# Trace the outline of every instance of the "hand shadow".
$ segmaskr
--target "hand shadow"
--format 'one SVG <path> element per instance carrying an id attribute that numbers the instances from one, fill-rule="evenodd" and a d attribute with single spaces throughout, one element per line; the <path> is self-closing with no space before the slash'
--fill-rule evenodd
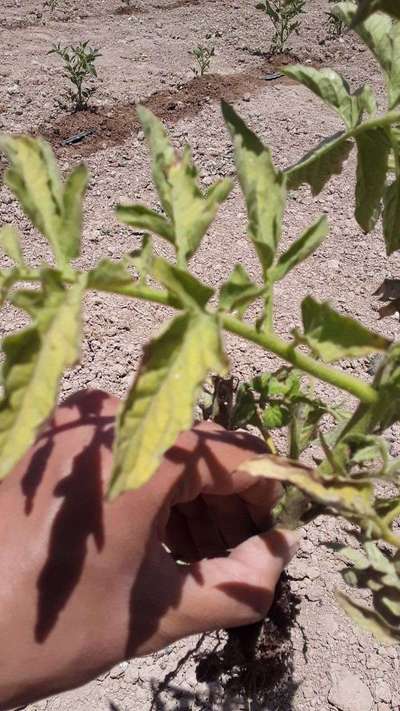
<path id="1" fill-rule="evenodd" d="M 44 443 L 34 456 L 22 483 L 22 490 L 26 497 L 25 509 L 28 516 L 33 509 L 35 493 L 44 475 L 48 458 L 54 446 L 54 441 L 57 434 L 68 429 L 72 430 L 85 424 L 95 424 L 91 440 L 83 450 L 74 458 L 69 475 L 61 479 L 55 487 L 53 495 L 64 500 L 53 522 L 50 536 L 47 560 L 38 578 L 38 609 L 35 630 L 35 640 L 40 643 L 44 642 L 56 623 L 58 616 L 67 603 L 82 573 L 86 555 L 88 538 L 92 535 L 99 551 L 104 545 L 103 516 L 103 492 L 102 488 L 100 452 L 102 446 L 111 449 L 113 437 L 112 426 L 115 418 L 101 416 L 102 402 L 106 395 L 96 391 L 87 393 L 85 399 L 81 395 L 78 401 L 73 397 L 66 401 L 65 407 L 79 405 L 80 413 L 76 420 L 58 427 L 50 423 L 49 427 L 43 434 Z"/>

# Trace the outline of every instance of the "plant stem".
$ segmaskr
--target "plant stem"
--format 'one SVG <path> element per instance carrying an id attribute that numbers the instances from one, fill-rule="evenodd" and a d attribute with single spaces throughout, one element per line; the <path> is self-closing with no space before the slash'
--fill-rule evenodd
<path id="1" fill-rule="evenodd" d="M 364 403 L 373 404 L 378 401 L 378 393 L 374 388 L 358 379 L 333 368 L 297 351 L 292 343 L 288 343 L 276 335 L 269 333 L 260 333 L 250 326 L 230 316 L 222 316 L 222 324 L 225 329 L 274 353 L 305 372 L 352 394 Z"/>

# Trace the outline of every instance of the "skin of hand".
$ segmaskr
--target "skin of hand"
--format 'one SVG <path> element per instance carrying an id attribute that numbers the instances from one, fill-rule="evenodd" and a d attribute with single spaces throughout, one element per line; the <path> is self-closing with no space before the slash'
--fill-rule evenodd
<path id="1" fill-rule="evenodd" d="M 269 525 L 269 511 L 281 493 L 278 484 L 235 471 L 242 462 L 265 451 L 261 440 L 246 433 L 230 433 L 215 425 L 202 424 L 180 435 L 175 445 L 166 453 L 154 477 L 140 488 L 109 501 L 105 497 L 112 461 L 113 424 L 120 401 L 99 391 L 83 391 L 64 402 L 41 433 L 35 445 L 0 487 L 0 567 L 2 579 L 0 590 L 2 656 L 0 664 L 0 709 L 8 709 L 83 684 L 126 658 L 149 654 L 187 635 L 255 622 L 267 615 L 280 574 L 298 547 L 296 535 L 279 530 L 263 534 Z"/>

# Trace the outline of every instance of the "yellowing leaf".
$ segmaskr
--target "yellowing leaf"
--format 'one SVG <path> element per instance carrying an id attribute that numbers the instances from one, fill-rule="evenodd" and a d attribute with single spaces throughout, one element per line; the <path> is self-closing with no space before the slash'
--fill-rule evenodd
<path id="1" fill-rule="evenodd" d="M 130 274 L 124 261 L 114 262 L 108 259 L 102 259 L 96 266 L 96 267 L 88 272 L 88 277 L 87 288 L 101 291 L 122 293 L 126 289 L 129 296 L 129 290 L 135 282 L 131 274 Z"/>
<path id="2" fill-rule="evenodd" d="M 360 357 L 369 353 L 379 351 L 386 351 L 391 343 L 384 337 L 369 330 L 360 323 L 335 311 L 328 303 L 319 303 L 309 296 L 302 301 L 302 312 L 304 331 L 304 336 L 300 336 L 299 340 L 306 343 L 323 361 L 327 362 L 349 357 Z"/>
<path id="3" fill-rule="evenodd" d="M 195 309 L 204 308 L 214 292 L 213 289 L 202 283 L 187 271 L 179 268 L 160 257 L 154 257 L 150 269 L 151 275 L 161 283 L 171 294 L 179 299 L 179 302 L 188 308 Z"/>
<path id="4" fill-rule="evenodd" d="M 145 483 L 156 470 L 165 451 L 174 444 L 177 435 L 191 425 L 194 405 L 200 386 L 210 371 L 225 372 L 226 362 L 221 346 L 219 324 L 213 316 L 199 312 L 177 316 L 160 335 L 147 346 L 138 375 L 120 414 L 115 444 L 114 463 L 110 492 L 112 497 L 128 489 L 134 489 Z"/>
<path id="5" fill-rule="evenodd" d="M 378 11 L 381 11 L 400 19 L 400 5 L 398 0 L 359 0 L 359 6 L 355 15 L 352 23 L 354 27 L 366 19 L 372 14 Z"/>
<path id="6" fill-rule="evenodd" d="M 24 267 L 24 262 L 20 244 L 20 235 L 17 229 L 10 225 L 7 225 L 0 229 L 0 247 L 7 256 L 19 267 Z"/>
<path id="7" fill-rule="evenodd" d="M 44 277 L 44 292 L 32 292 L 34 296 L 29 309 L 36 317 L 33 326 L 7 337 L 3 341 L 5 360 L 3 371 L 4 396 L 0 404 L 0 478 L 5 477 L 21 458 L 34 440 L 41 425 L 50 416 L 56 401 L 59 381 L 65 369 L 73 365 L 78 358 L 80 337 L 80 317 L 82 296 L 85 285 L 85 277 L 81 277 L 77 283 L 65 290 L 55 272 L 48 272 Z"/>
<path id="8" fill-rule="evenodd" d="M 179 262 L 183 263 L 193 255 L 214 218 L 219 206 L 227 197 L 233 186 L 232 182 L 227 179 L 219 181 L 204 194 L 200 190 L 196 169 L 192 162 L 189 146 L 185 148 L 182 158 L 173 150 L 165 130 L 160 121 L 148 110 L 139 106 L 138 113 L 149 142 L 152 159 L 152 175 L 164 209 L 171 223 L 146 208 L 139 206 L 118 209 L 118 214 L 125 222 L 157 233 L 175 244 Z"/>
<path id="9" fill-rule="evenodd" d="M 321 477 L 316 470 L 311 469 L 294 461 L 280 457 L 269 455 L 264 455 L 243 463 L 239 466 L 239 470 L 247 472 L 255 476 L 262 476 L 267 478 L 289 483 L 295 486 L 313 500 L 340 513 L 351 515 L 362 518 L 374 517 L 373 498 L 373 489 L 371 483 L 342 479 L 338 480 Z"/>
<path id="10" fill-rule="evenodd" d="M 152 161 L 152 176 L 159 195 L 162 206 L 167 216 L 171 219 L 173 215 L 171 195 L 171 188 L 167 178 L 168 170 L 174 162 L 176 158 L 175 152 L 169 140 L 167 133 L 162 124 L 149 110 L 142 106 L 138 106 L 137 109 L 138 116 L 149 144 Z"/>
<path id="11" fill-rule="evenodd" d="M 174 230 L 172 224 L 161 215 L 154 211 L 146 207 L 139 204 L 133 205 L 118 205 L 116 209 L 116 215 L 121 222 L 138 229 L 148 231 L 158 235 L 164 238 L 174 245 L 175 240 L 174 235 Z"/>
<path id="12" fill-rule="evenodd" d="M 2 135 L 0 139 L 0 149 L 6 153 L 11 165 L 5 175 L 5 181 L 19 201 L 25 213 L 32 223 L 48 240 L 53 250 L 58 266 L 62 267 L 68 261 L 79 256 L 82 204 L 82 200 L 87 184 L 87 169 L 80 165 L 69 177 L 64 186 L 61 182 L 56 162 L 50 146 L 43 140 L 23 136 L 19 137 L 11 137 Z"/>
<path id="13" fill-rule="evenodd" d="M 184 259 L 189 258 L 194 254 L 213 219 L 221 203 L 225 201 L 232 189 L 233 185 L 229 179 L 220 180 L 203 195 L 199 187 L 197 179 L 197 172 L 192 163 L 190 149 L 186 146 L 182 159 L 177 160 L 169 169 L 168 178 L 171 189 L 171 197 L 175 240 L 178 256 Z"/>
<path id="14" fill-rule="evenodd" d="M 236 165 L 241 186 L 246 201 L 248 217 L 248 234 L 254 245 L 264 270 L 268 269 L 273 263 L 281 234 L 283 213 L 286 201 L 286 180 L 283 174 L 274 168 L 270 151 L 246 125 L 235 112 L 233 108 L 222 101 L 222 109 L 225 122 L 233 139 Z"/>

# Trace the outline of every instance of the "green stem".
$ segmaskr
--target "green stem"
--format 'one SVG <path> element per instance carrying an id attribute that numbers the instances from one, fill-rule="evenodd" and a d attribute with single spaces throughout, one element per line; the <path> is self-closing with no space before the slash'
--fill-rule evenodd
<path id="1" fill-rule="evenodd" d="M 222 324 L 225 330 L 235 334 L 244 339 L 255 343 L 264 349 L 270 351 L 303 371 L 340 389 L 350 393 L 366 404 L 375 404 L 378 400 L 377 391 L 371 386 L 352 376 L 347 375 L 342 372 L 297 351 L 292 343 L 288 343 L 275 334 L 256 331 L 253 327 L 225 314 L 222 318 Z M 117 287 L 114 284 L 112 289 L 95 289 L 102 291 L 156 303 L 178 309 L 185 308 L 179 299 L 163 291 L 151 288 L 144 285 L 136 285 L 132 283 Z M 36 281 L 40 279 L 40 275 L 37 271 L 27 272 L 23 273 L 22 279 L 29 281 Z M 66 277 L 65 282 L 73 281 Z"/>
<path id="2" fill-rule="evenodd" d="M 250 326 L 230 316 L 222 316 L 223 327 L 228 331 L 255 343 L 279 356 L 301 370 L 342 390 L 349 392 L 364 403 L 373 404 L 378 401 L 378 393 L 374 388 L 358 379 L 333 368 L 297 351 L 293 344 L 286 342 L 275 334 L 258 332 Z"/>

